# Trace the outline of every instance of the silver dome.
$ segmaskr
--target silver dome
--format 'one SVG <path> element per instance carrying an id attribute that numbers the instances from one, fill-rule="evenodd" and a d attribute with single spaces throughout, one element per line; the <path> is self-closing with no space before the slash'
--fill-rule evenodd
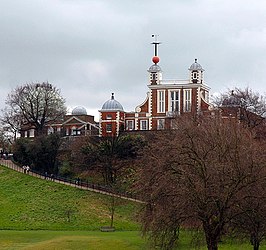
<path id="1" fill-rule="evenodd" d="M 189 70 L 194 71 L 200 70 L 198 71 L 204 71 L 204 70 L 201 65 L 197 62 L 197 59 L 195 59 L 195 62 L 190 66 Z"/>
<path id="2" fill-rule="evenodd" d="M 112 93 L 111 99 L 105 102 L 102 107 L 102 110 L 112 110 L 123 111 L 123 107 L 119 102 L 114 99 L 114 93 Z"/>
<path id="3" fill-rule="evenodd" d="M 241 99 L 235 95 L 233 89 L 231 92 L 231 95 L 223 100 L 222 105 L 222 106 L 231 107 L 240 107 L 241 105 Z"/>
<path id="4" fill-rule="evenodd" d="M 72 110 L 72 115 L 87 115 L 87 112 L 85 108 L 81 106 L 79 106 L 75 108 Z"/>
<path id="5" fill-rule="evenodd" d="M 150 66 L 149 70 L 147 71 L 152 73 L 155 72 L 161 72 L 162 71 L 160 67 L 161 66 L 156 65 L 158 64 L 152 64 L 154 65 Z"/>

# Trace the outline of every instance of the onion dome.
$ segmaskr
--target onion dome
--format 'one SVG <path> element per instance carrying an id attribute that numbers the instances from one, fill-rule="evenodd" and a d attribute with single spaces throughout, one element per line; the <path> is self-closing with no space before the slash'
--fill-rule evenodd
<path id="1" fill-rule="evenodd" d="M 150 67 L 148 70 L 148 72 L 152 73 L 161 72 L 162 71 L 159 65 L 155 64 L 151 66 Z"/>
<path id="2" fill-rule="evenodd" d="M 197 59 L 195 59 L 195 62 L 190 66 L 189 70 L 194 71 L 204 71 L 204 70 L 201 65 L 197 62 Z"/>
<path id="3" fill-rule="evenodd" d="M 241 104 L 241 99 L 239 98 L 235 95 L 233 89 L 231 92 L 231 95 L 223 100 L 222 105 L 222 106 L 233 107 L 239 107 Z"/>
<path id="4" fill-rule="evenodd" d="M 87 112 L 85 108 L 81 106 L 79 106 L 73 109 L 71 114 L 74 115 L 87 115 Z"/>
<path id="5" fill-rule="evenodd" d="M 123 107 L 118 101 L 114 99 L 114 93 L 112 93 L 111 99 L 105 102 L 102 107 L 101 111 L 108 110 L 123 111 Z"/>

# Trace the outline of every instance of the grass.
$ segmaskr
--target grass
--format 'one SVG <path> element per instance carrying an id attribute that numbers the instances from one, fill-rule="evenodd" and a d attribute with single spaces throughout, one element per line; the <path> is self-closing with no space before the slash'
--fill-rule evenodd
<path id="1" fill-rule="evenodd" d="M 109 210 L 110 204 L 110 199 L 108 196 L 82 190 L 56 183 L 47 180 L 39 179 L 33 177 L 25 174 L 16 172 L 7 168 L 0 166 L 0 229 L 17 230 L 97 230 L 102 226 L 110 225 L 110 214 Z M 135 203 L 116 198 L 116 208 L 114 220 L 114 225 L 117 230 L 138 230 L 139 226 L 135 221 L 136 205 Z"/>
<path id="2" fill-rule="evenodd" d="M 150 248 L 149 246 L 137 231 L 124 231 L 108 233 L 104 233 L 97 231 L 52 231 L 48 230 L 38 231 L 14 231 L 2 230 L 0 233 L 0 249 L 7 250 L 73 250 L 86 250 L 84 249 L 93 250 L 154 250 L 154 248 Z M 188 250 L 196 249 L 200 250 L 207 249 L 204 245 L 197 248 L 191 244 L 191 234 L 185 231 L 181 231 L 181 239 L 177 249 Z M 247 243 L 240 243 L 227 241 L 220 244 L 219 247 L 220 250 L 248 250 L 253 248 Z M 260 250 L 265 250 L 266 246 L 262 246 Z"/>
<path id="3" fill-rule="evenodd" d="M 111 202 L 108 196 L 82 190 L 45 180 L 38 179 L 28 175 L 16 172 L 5 167 L 0 166 L 0 249 L 11 250 L 23 249 L 26 250 L 48 250 L 52 249 L 61 250 L 80 250 L 86 249 L 93 250 L 146 250 L 151 249 L 139 233 L 139 225 L 135 219 L 135 214 L 138 208 L 135 203 L 119 199 L 116 199 L 116 210 L 115 214 L 114 225 L 117 231 L 110 233 L 99 232 L 99 228 L 110 224 L 110 213 L 108 208 Z M 186 231 L 181 231 L 180 240 L 178 249 L 186 250 L 195 249 L 205 249 L 204 240 L 200 240 L 202 247 L 195 248 L 191 243 L 192 235 Z M 241 250 L 252 249 L 251 244 L 227 240 L 219 245 L 219 249 L 224 250 Z M 266 246 L 262 246 L 260 250 L 266 250 Z"/>
<path id="4" fill-rule="evenodd" d="M 53 250 L 51 249 L 62 250 L 69 249 L 82 250 L 86 249 L 93 250 L 135 250 L 148 249 L 143 239 L 140 237 L 138 232 L 134 231 L 121 232 L 107 233 L 96 232 L 72 231 L 1 231 L 0 236 L 0 248 L 7 250 L 19 250 L 24 249 L 31 250 Z"/>

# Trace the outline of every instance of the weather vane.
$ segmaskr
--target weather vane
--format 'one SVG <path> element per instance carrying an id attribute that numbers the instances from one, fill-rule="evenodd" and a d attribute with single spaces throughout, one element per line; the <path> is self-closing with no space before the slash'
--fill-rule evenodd
<path id="1" fill-rule="evenodd" d="M 158 40 L 158 36 L 160 36 L 156 34 L 152 34 L 152 36 L 154 39 L 154 40 L 151 44 L 155 45 L 154 46 L 154 56 L 158 56 L 158 46 L 160 43 Z"/>

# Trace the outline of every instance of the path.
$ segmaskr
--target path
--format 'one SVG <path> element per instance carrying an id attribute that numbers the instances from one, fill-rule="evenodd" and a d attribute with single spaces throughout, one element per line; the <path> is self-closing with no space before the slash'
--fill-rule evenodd
<path id="1" fill-rule="evenodd" d="M 97 185 L 94 185 L 96 186 L 89 184 L 94 187 L 88 187 L 88 183 L 87 185 L 79 185 L 75 183 L 68 182 L 58 178 L 53 178 L 53 179 L 45 177 L 44 175 L 39 174 L 32 171 L 29 171 L 28 174 L 37 178 L 44 179 L 62 184 L 85 190 L 86 190 L 99 193 L 106 195 L 107 195 L 120 198 L 123 199 L 140 203 L 144 203 L 144 202 L 135 198 L 130 197 L 126 196 L 123 194 L 116 194 L 111 192 L 100 190 L 102 189 L 97 188 Z M 0 165 L 2 165 L 9 168 L 14 170 L 18 172 L 24 173 L 24 171 L 22 168 L 15 164 L 10 160 L 8 160 L 0 159 Z"/>

